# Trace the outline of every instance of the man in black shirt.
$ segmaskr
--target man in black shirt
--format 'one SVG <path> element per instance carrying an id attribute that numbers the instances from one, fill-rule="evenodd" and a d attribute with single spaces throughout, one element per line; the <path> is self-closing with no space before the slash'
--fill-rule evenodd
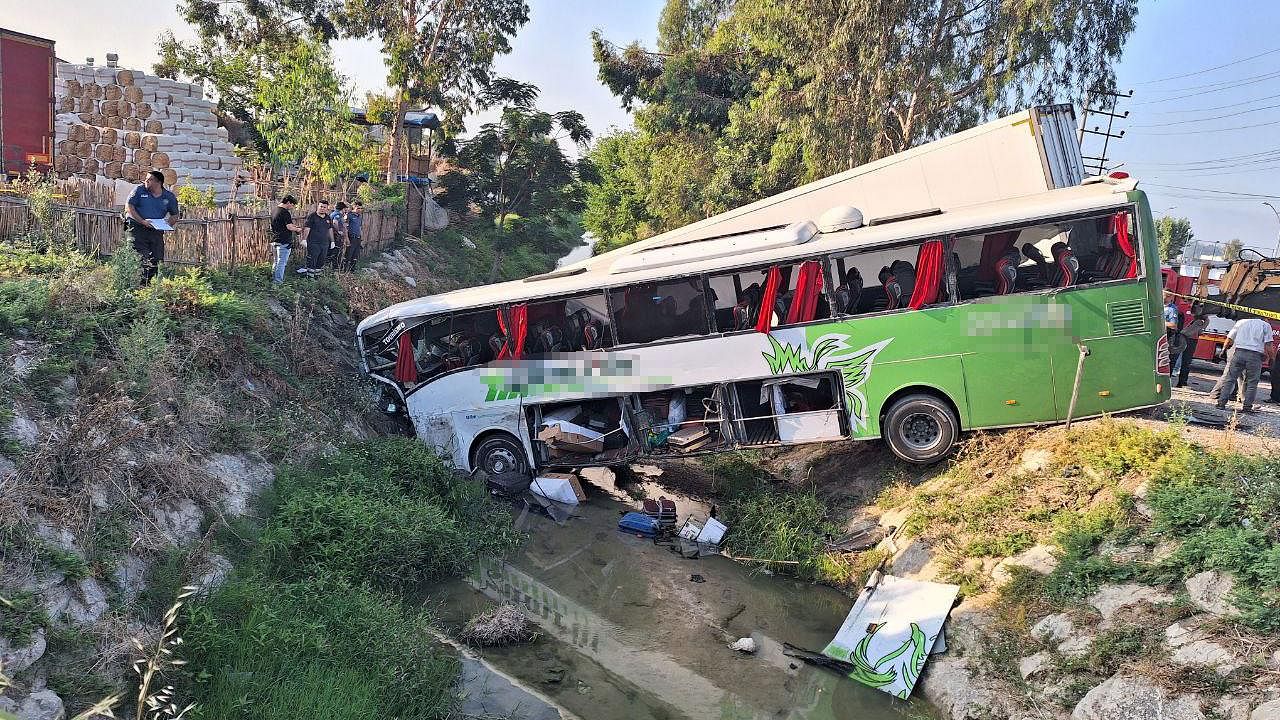
<path id="1" fill-rule="evenodd" d="M 272 234 L 272 240 L 271 244 L 275 258 L 272 279 L 275 284 L 282 284 L 293 242 L 293 233 L 302 231 L 302 227 L 293 223 L 292 211 L 296 206 L 296 199 L 290 195 L 286 195 L 280 202 L 271 222 Z"/>
<path id="2" fill-rule="evenodd" d="M 326 262 L 332 240 L 331 233 L 331 221 L 329 217 L 329 202 L 322 199 L 317 202 L 316 209 L 305 218 L 301 237 L 307 248 L 307 258 L 306 267 L 298 269 L 299 273 L 314 276 L 319 275 Z"/>

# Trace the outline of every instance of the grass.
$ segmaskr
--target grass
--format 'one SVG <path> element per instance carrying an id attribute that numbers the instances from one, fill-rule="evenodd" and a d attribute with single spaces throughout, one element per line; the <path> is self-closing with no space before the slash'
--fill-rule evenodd
<path id="1" fill-rule="evenodd" d="M 23 646 L 30 642 L 35 632 L 40 628 L 48 625 L 48 619 L 35 594 L 29 591 L 17 591 L 0 595 L 0 637 L 6 637 L 16 646 Z"/>
<path id="2" fill-rule="evenodd" d="M 273 488 L 261 501 L 265 523 L 260 529 L 241 523 L 221 534 L 240 563 L 228 582 L 208 597 L 195 599 L 186 612 L 183 633 L 191 670 L 185 684 L 200 704 L 200 718 L 239 718 L 251 711 L 254 718 L 328 717 L 333 718 L 397 717 L 444 718 L 451 712 L 458 664 L 452 653 L 429 642 L 430 615 L 403 602 L 401 592 L 422 582 L 465 573 L 480 556 L 505 554 L 519 542 L 507 510 L 496 506 L 481 486 L 462 478 L 417 440 L 397 437 L 350 445 L 331 457 L 280 468 Z"/>
<path id="3" fill-rule="evenodd" d="M 488 284 L 494 255 L 494 229 L 481 221 L 428 234 L 424 239 L 427 245 L 439 255 L 442 265 L 435 270 L 438 276 L 450 278 L 464 286 Z M 573 219 L 554 232 L 542 247 L 521 245 L 503 252 L 497 280 L 501 281 L 519 279 L 546 272 L 554 268 L 556 260 L 581 243 L 582 228 L 579 221 Z M 471 248 L 464 243 L 464 237 L 477 247 Z"/>

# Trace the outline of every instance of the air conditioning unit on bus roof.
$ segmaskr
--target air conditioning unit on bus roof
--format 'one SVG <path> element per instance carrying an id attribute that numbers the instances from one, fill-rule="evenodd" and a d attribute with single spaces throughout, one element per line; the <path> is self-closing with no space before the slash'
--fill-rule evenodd
<path id="1" fill-rule="evenodd" d="M 813 239 L 820 231 L 814 222 L 806 220 L 763 231 L 709 238 L 676 245 L 655 248 L 632 254 L 623 255 L 611 264 L 609 270 L 611 275 L 659 268 L 722 257 L 734 256 L 804 244 Z"/>

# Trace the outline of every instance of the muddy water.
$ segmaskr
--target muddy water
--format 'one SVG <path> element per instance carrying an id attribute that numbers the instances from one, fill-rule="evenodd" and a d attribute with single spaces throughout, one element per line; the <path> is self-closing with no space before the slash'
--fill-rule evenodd
<path id="1" fill-rule="evenodd" d="M 833 590 L 759 574 L 718 556 L 686 561 L 649 541 L 617 532 L 616 521 L 626 505 L 595 495 L 565 527 L 541 518 L 528 518 L 529 540 L 511 561 L 485 563 L 469 579 L 435 591 L 427 602 L 438 610 L 446 629 L 457 629 L 465 619 L 499 601 L 520 603 L 540 626 L 542 637 L 532 644 L 483 651 L 485 661 L 584 720 L 749 719 L 760 718 L 882 720 L 934 717 L 922 703 L 900 701 L 822 669 L 809 667 L 782 654 L 782 642 L 820 650 L 841 623 L 852 601 Z M 752 656 L 729 650 L 725 644 L 746 635 L 754 637 L 760 650 Z"/>

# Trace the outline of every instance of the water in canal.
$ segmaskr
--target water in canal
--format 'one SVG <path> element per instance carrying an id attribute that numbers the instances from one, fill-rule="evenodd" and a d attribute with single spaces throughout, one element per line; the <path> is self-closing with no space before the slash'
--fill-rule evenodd
<path id="1" fill-rule="evenodd" d="M 651 542 L 614 529 L 625 504 L 595 494 L 564 527 L 534 516 L 527 519 L 528 542 L 507 562 L 484 563 L 468 580 L 433 590 L 426 603 L 436 609 L 446 630 L 455 631 L 467 618 L 499 601 L 523 606 L 539 626 L 541 639 L 529 644 L 481 651 L 484 660 L 514 681 L 548 697 L 568 713 L 533 706 L 519 712 L 519 717 L 551 718 L 571 714 L 586 720 L 664 720 L 682 718 L 705 720 L 803 719 L 896 720 L 935 717 L 923 703 L 900 701 L 823 669 L 810 667 L 782 654 L 782 642 L 819 650 L 843 621 L 853 601 L 835 590 L 758 573 L 718 556 L 686 561 Z M 471 678 L 464 677 L 464 692 L 510 692 L 508 681 L 486 684 L 470 660 Z M 727 649 L 733 639 L 752 635 L 760 649 L 752 656 Z M 471 708 L 489 708 L 481 697 L 472 697 Z"/>

